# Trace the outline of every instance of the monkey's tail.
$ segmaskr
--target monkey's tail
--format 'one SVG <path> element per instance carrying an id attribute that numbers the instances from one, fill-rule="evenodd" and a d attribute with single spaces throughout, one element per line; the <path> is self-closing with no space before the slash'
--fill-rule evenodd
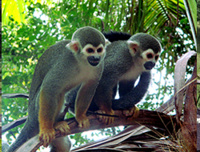
<path id="1" fill-rule="evenodd" d="M 146 92 L 147 92 L 150 82 L 151 78 L 151 73 L 149 72 L 143 72 L 140 77 L 139 83 L 138 83 L 136 87 L 135 87 L 128 93 L 123 97 L 119 99 L 114 99 L 112 102 L 112 106 L 113 110 L 120 110 L 129 109 L 131 107 L 135 106 L 135 104 L 136 104 L 144 97 Z"/>
<path id="2" fill-rule="evenodd" d="M 122 32 L 114 32 L 113 31 L 109 32 L 105 33 L 106 32 L 103 33 L 106 38 L 111 42 L 121 40 L 127 40 L 132 36 L 130 34 Z"/>
<path id="3" fill-rule="evenodd" d="M 39 133 L 39 126 L 38 122 L 30 121 L 28 118 L 27 120 L 24 127 L 23 128 L 21 132 L 15 141 L 9 148 L 7 152 L 13 152 L 17 150 L 20 146 L 26 142 L 26 141 L 34 136 Z"/>

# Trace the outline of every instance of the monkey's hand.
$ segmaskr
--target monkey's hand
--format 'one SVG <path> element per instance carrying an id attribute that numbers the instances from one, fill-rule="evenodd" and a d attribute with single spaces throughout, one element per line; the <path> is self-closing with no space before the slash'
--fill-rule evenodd
<path id="1" fill-rule="evenodd" d="M 39 134 L 39 140 L 42 141 L 43 141 L 43 146 L 46 147 L 51 143 L 54 138 L 55 140 L 55 132 L 54 128 L 44 128 L 46 129 L 42 129 Z"/>
<path id="2" fill-rule="evenodd" d="M 76 119 L 78 123 L 80 128 L 89 128 L 90 127 L 90 123 L 88 118 L 86 118 L 88 117 L 83 115 L 80 117 L 76 117 Z"/>
<path id="3" fill-rule="evenodd" d="M 140 109 L 136 106 L 132 107 L 131 109 L 127 110 L 123 110 L 123 114 L 127 117 L 131 117 L 127 119 L 134 119 L 138 117 L 139 115 L 139 111 Z"/>
<path id="4" fill-rule="evenodd" d="M 69 127 L 67 122 L 65 121 L 59 121 L 61 122 L 57 122 L 54 126 L 54 128 L 60 132 L 62 136 L 64 136 L 68 134 L 69 132 L 70 134 L 70 127 Z"/>
<path id="5" fill-rule="evenodd" d="M 99 120 L 105 124 L 107 124 L 108 125 L 113 123 L 114 121 L 114 117 L 102 115 L 99 115 L 97 116 Z M 113 112 L 112 108 L 110 112 L 103 111 L 105 110 L 99 110 L 98 113 L 103 114 L 110 115 L 114 115 L 114 110 Z"/>

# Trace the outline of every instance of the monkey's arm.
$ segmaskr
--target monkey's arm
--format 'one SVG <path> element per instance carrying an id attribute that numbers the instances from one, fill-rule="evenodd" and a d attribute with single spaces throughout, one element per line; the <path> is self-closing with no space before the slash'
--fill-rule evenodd
<path id="1" fill-rule="evenodd" d="M 113 31 L 109 32 L 103 33 L 106 38 L 111 42 L 121 40 L 127 40 L 132 36 L 130 34 L 122 32 L 111 32 Z"/>
<path id="2" fill-rule="evenodd" d="M 125 95 L 119 99 L 116 99 L 112 101 L 112 108 L 115 110 L 119 110 L 130 109 L 130 107 L 134 107 L 135 105 L 136 104 L 143 98 L 148 89 L 150 83 L 151 77 L 151 73 L 149 72 L 143 72 L 140 77 L 140 78 L 139 82 L 136 87 L 132 88 L 132 90 Z"/>
<path id="3" fill-rule="evenodd" d="M 78 92 L 75 103 L 75 117 L 79 124 L 79 127 L 84 128 L 88 128 L 90 124 L 89 125 L 89 121 L 86 115 L 86 113 L 89 107 L 96 90 L 96 89 L 98 85 L 98 80 L 94 80 L 89 80 L 85 82 L 83 82 Z"/>
<path id="4" fill-rule="evenodd" d="M 103 114 L 114 115 L 114 112 L 112 108 L 113 90 L 113 84 L 114 84 L 118 83 L 115 81 L 117 80 L 115 76 L 117 75 L 112 75 L 112 79 L 111 80 L 109 76 L 108 78 L 106 73 L 102 78 L 97 88 L 95 95 L 93 99 L 94 103 L 96 104 L 100 111 L 99 112 Z M 98 116 L 100 120 L 101 121 L 105 123 L 105 124 L 109 124 L 113 123 L 114 119 L 114 117 L 102 116 Z"/>

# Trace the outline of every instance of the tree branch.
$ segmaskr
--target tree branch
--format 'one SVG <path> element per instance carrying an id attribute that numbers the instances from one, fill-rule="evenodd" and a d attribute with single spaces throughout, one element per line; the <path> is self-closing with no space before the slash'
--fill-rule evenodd
<path id="1" fill-rule="evenodd" d="M 86 129 L 80 128 L 79 129 L 78 124 L 74 118 L 68 119 L 66 120 L 68 123 L 71 130 L 70 134 L 73 134 L 85 131 L 99 129 L 110 127 L 113 127 L 123 125 L 133 125 L 137 124 L 151 126 L 157 127 L 165 130 L 169 130 L 169 132 L 172 132 L 174 129 L 176 125 L 176 121 L 174 116 L 170 116 L 165 114 L 154 111 L 142 110 L 139 111 L 139 116 L 135 119 L 130 118 L 132 117 L 125 117 L 122 112 L 121 110 L 117 110 L 116 112 L 115 110 L 115 115 L 116 115 L 114 123 L 110 125 L 107 125 L 103 124 L 97 119 L 95 114 L 89 115 L 88 117 L 90 121 L 90 128 Z M 38 135 L 32 138 L 21 146 L 17 151 L 18 152 L 25 152 L 29 151 L 33 152 L 37 150 L 43 143 L 39 141 L 39 137 Z M 61 137 L 61 136 L 57 130 L 56 133 L 56 138 Z"/>

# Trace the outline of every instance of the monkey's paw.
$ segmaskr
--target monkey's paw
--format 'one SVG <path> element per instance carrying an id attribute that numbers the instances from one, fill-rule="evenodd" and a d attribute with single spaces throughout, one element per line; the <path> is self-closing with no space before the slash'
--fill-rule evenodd
<path id="1" fill-rule="evenodd" d="M 70 127 L 69 127 L 67 122 L 65 121 L 59 121 L 61 122 L 57 122 L 54 126 L 54 128 L 60 132 L 62 136 L 67 135 L 69 132 L 70 134 Z"/>
<path id="2" fill-rule="evenodd" d="M 49 128 L 51 129 L 42 129 L 44 130 L 40 131 L 39 136 L 39 140 L 42 141 L 43 141 L 43 146 L 46 147 L 51 143 L 54 138 L 55 140 L 55 132 L 54 128 Z"/>
<path id="3" fill-rule="evenodd" d="M 80 119 L 77 119 L 76 117 L 76 119 L 78 123 L 80 128 L 89 128 L 90 127 L 90 123 L 89 120 L 86 116 Z"/>
<path id="4" fill-rule="evenodd" d="M 100 121 L 107 125 L 112 124 L 114 121 L 114 117 L 110 116 L 100 115 L 97 116 L 99 120 Z M 97 112 L 101 114 L 114 115 L 114 111 L 112 109 L 111 112 L 106 112 L 102 110 L 100 110 Z"/>
<path id="5" fill-rule="evenodd" d="M 134 106 L 134 107 L 128 110 L 123 110 L 123 114 L 127 117 L 131 117 L 129 118 L 127 119 L 134 119 L 138 117 L 139 115 L 139 111 L 140 109 L 136 106 Z"/>

